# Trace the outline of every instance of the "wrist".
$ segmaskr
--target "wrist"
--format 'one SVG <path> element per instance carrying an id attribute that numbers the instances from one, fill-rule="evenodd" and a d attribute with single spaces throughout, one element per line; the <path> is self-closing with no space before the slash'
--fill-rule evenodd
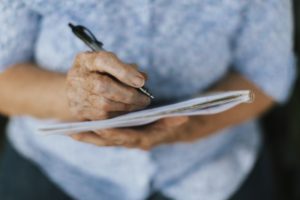
<path id="1" fill-rule="evenodd" d="M 58 119 L 61 120 L 67 121 L 71 120 L 75 120 L 69 109 L 68 100 L 66 92 L 66 76 L 63 74 L 56 74 L 53 81 L 54 87 L 53 96 L 54 94 L 54 104 L 52 105 L 56 105 L 53 109 L 53 116 Z"/>
<path id="2" fill-rule="evenodd" d="M 197 140 L 208 136 L 214 133 L 219 130 L 218 126 L 213 119 L 209 116 L 192 116 L 187 124 L 187 134 L 190 135 L 191 140 Z"/>

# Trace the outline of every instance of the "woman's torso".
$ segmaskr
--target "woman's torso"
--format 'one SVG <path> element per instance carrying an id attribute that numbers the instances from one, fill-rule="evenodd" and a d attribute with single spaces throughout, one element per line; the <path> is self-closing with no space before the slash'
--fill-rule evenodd
<path id="1" fill-rule="evenodd" d="M 43 68 L 54 71 L 67 72 L 71 65 L 77 52 L 88 50 L 71 32 L 67 26 L 68 22 L 84 25 L 93 31 L 104 44 L 105 49 L 115 52 L 120 58 L 129 63 L 137 63 L 149 76 L 148 86 L 159 101 L 185 98 L 199 93 L 213 84 L 228 72 L 231 61 L 231 40 L 241 20 L 240 12 L 244 5 L 240 1 L 224 0 L 220 1 L 202 0 L 171 1 L 167 0 L 128 1 L 90 0 L 62 1 L 58 0 L 48 1 L 33 0 L 23 1 L 28 7 L 41 15 L 40 30 L 36 41 L 35 56 L 36 62 Z M 163 188 L 169 193 L 176 193 L 176 188 L 181 187 L 183 193 L 190 193 L 187 188 L 192 184 L 200 185 L 203 190 L 197 192 L 210 194 L 204 188 L 212 188 L 210 181 L 215 179 L 214 174 L 222 172 L 219 190 L 233 190 L 234 184 L 226 189 L 226 180 L 235 179 L 237 184 L 252 166 L 259 143 L 258 129 L 255 123 L 248 123 L 232 129 L 225 130 L 209 138 L 190 144 L 165 145 L 148 152 L 118 148 L 102 148 L 79 143 L 62 136 L 55 136 L 43 137 L 36 134 L 36 126 L 43 122 L 27 117 L 17 117 L 12 119 L 9 128 L 10 138 L 18 149 L 26 156 L 34 160 L 44 169 L 46 173 L 66 191 L 81 199 L 84 194 L 76 189 L 77 184 L 84 188 L 92 195 L 97 195 L 104 191 L 107 180 L 131 199 L 139 199 L 147 193 L 149 184 L 153 181 L 154 187 Z M 82 174 L 70 174 L 71 169 L 78 169 Z M 70 183 L 67 177 L 75 179 Z M 91 181 L 92 176 L 95 182 Z"/>

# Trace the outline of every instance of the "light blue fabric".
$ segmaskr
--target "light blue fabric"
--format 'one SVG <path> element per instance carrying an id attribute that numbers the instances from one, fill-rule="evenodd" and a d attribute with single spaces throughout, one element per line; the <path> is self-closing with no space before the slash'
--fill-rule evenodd
<path id="1" fill-rule="evenodd" d="M 104 44 L 105 48 L 116 53 L 120 58 L 129 63 L 137 63 L 149 76 L 148 86 L 158 101 L 167 100 L 176 100 L 189 97 L 199 93 L 218 81 L 231 70 L 237 70 L 278 102 L 285 102 L 288 98 L 295 75 L 294 59 L 292 51 L 292 29 L 290 1 L 274 0 L 247 0 L 243 1 L 231 0 L 133 0 L 129 1 L 91 0 L 51 0 L 3 0 L 0 5 L 0 69 L 4 70 L 13 64 L 34 59 L 40 67 L 57 72 L 67 72 L 77 52 L 88 50 L 71 32 L 67 26 L 68 22 L 84 25 L 91 29 Z M 197 141 L 191 144 L 183 144 L 163 145 L 149 152 L 119 148 L 103 148 L 77 142 L 63 136 L 42 137 L 38 135 L 36 129 L 43 121 L 25 116 L 11 118 L 8 130 L 10 139 L 19 152 L 39 165 L 44 172 L 68 194 L 77 199 L 93 199 L 142 200 L 153 190 L 160 190 L 171 197 L 180 200 L 197 200 L 201 199 L 220 200 L 228 198 L 238 187 L 252 168 L 260 145 L 259 128 L 254 120 L 222 131 L 208 138 Z"/>
<path id="2" fill-rule="evenodd" d="M 12 2 L 8 4 L 4 2 L 0 4 L 0 22 L 1 26 L 0 31 L 1 34 L 0 39 L 0 70 L 1 72 L 4 68 L 16 63 L 21 62 L 28 61 L 32 59 L 34 52 L 34 42 L 37 36 L 38 32 L 38 18 L 37 14 L 30 11 L 22 5 L 20 3 Z"/>

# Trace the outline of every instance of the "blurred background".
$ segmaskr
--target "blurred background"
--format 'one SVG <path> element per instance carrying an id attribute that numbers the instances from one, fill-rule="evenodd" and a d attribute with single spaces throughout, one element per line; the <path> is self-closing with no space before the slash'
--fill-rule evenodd
<path id="1" fill-rule="evenodd" d="M 294 0 L 294 8 L 295 36 L 295 51 L 298 57 L 298 79 L 295 85 L 294 91 L 290 100 L 287 105 L 275 108 L 265 115 L 261 122 L 265 131 L 265 136 L 268 148 L 271 151 L 277 186 L 280 193 L 280 199 L 299 200 L 300 198 L 300 76 L 299 78 L 300 70 L 300 0 Z"/>
<path id="2" fill-rule="evenodd" d="M 265 138 L 269 151 L 271 152 L 275 175 L 276 184 L 278 189 L 279 199 L 300 200 L 300 80 L 299 75 L 296 83 L 294 91 L 290 100 L 286 105 L 277 107 L 269 112 L 261 119 L 261 123 L 265 131 Z M 300 0 L 294 0 L 295 35 L 295 52 L 300 59 Z M 0 151 L 1 151 L 5 126 L 7 119 L 1 116 L 0 117 Z M 298 66 L 298 75 L 300 70 L 300 61 Z"/>

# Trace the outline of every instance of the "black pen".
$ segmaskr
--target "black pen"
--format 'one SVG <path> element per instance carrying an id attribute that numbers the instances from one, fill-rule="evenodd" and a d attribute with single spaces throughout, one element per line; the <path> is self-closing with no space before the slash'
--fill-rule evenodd
<path id="1" fill-rule="evenodd" d="M 92 33 L 90 30 L 85 27 L 80 25 L 76 25 L 76 26 L 70 23 L 69 24 L 69 25 L 73 33 L 80 39 L 91 49 L 94 51 L 105 51 L 103 47 L 103 43 L 96 39 L 96 38 Z M 154 96 L 144 87 L 142 87 L 137 89 L 141 90 L 140 91 L 152 99 L 154 99 Z"/>

